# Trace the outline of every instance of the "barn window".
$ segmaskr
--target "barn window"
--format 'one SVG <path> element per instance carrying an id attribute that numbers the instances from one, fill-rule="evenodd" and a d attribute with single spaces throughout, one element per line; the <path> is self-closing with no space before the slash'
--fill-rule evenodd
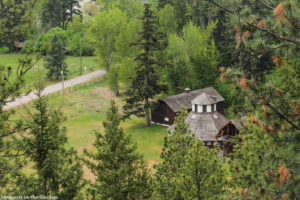
<path id="1" fill-rule="evenodd" d="M 217 107 L 215 103 L 214 105 L 214 111 L 217 111 L 216 107 Z"/>
<path id="2" fill-rule="evenodd" d="M 192 110 L 194 113 L 195 111 L 196 105 L 194 104 L 193 103 Z"/>
<path id="3" fill-rule="evenodd" d="M 202 105 L 198 105 L 198 112 L 201 113 L 203 112 L 203 106 Z"/>
<path id="4" fill-rule="evenodd" d="M 198 111 L 198 107 L 195 103 L 194 105 L 195 109 L 194 107 L 196 113 Z"/>
<path id="5" fill-rule="evenodd" d="M 208 140 L 207 145 L 211 145 L 211 142 L 209 141 Z"/>
<path id="6" fill-rule="evenodd" d="M 206 105 L 203 105 L 203 111 L 205 114 L 206 110 Z"/>
<path id="7" fill-rule="evenodd" d="M 167 122 L 169 122 L 169 118 L 167 117 L 166 117 L 163 119 Z"/>
<path id="8" fill-rule="evenodd" d="M 207 111 L 208 113 L 212 112 L 212 108 L 211 105 L 207 105 Z"/>

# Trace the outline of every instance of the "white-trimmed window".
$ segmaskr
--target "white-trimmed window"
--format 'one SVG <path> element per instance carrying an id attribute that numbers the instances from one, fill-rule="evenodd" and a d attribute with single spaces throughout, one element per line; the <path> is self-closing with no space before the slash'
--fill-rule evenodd
<path id="1" fill-rule="evenodd" d="M 207 111 L 208 113 L 212 112 L 212 106 L 211 105 L 207 105 Z"/>
<path id="2" fill-rule="evenodd" d="M 198 112 L 201 113 L 203 112 L 203 106 L 202 105 L 198 105 Z"/>
<path id="3" fill-rule="evenodd" d="M 196 104 L 193 104 L 192 107 L 192 111 L 195 112 Z"/>
<path id="4" fill-rule="evenodd" d="M 214 111 L 217 111 L 217 104 L 214 104 Z"/>
<path id="5" fill-rule="evenodd" d="M 211 142 L 212 141 L 208 141 L 207 140 L 206 145 L 212 145 Z"/>
<path id="6" fill-rule="evenodd" d="M 165 116 L 164 121 L 169 122 L 169 118 L 167 116 L 166 118 Z"/>

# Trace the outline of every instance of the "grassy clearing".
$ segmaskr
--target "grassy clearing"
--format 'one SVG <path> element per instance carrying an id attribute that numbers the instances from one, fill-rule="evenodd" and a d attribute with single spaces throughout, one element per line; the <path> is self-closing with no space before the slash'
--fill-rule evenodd
<path id="1" fill-rule="evenodd" d="M 87 84 L 75 86 L 73 88 L 66 91 L 64 107 L 62 104 L 62 98 L 60 93 L 53 94 L 49 96 L 49 103 L 52 107 L 61 109 L 67 117 L 67 121 L 63 124 L 67 127 L 68 147 L 74 147 L 82 156 L 83 149 L 86 148 L 92 151 L 93 149 L 93 143 L 95 138 L 94 134 L 94 130 L 103 131 L 102 122 L 105 120 L 106 112 L 110 105 L 110 100 L 115 100 L 120 107 L 122 102 L 121 102 L 120 98 L 115 97 L 113 93 L 107 88 L 105 80 L 99 80 Z M 138 149 L 144 156 L 145 160 L 147 160 L 150 166 L 160 161 L 160 155 L 163 144 L 164 138 L 167 134 L 167 129 L 166 127 L 154 125 L 149 128 L 145 128 L 144 118 L 133 118 L 122 123 L 121 126 L 125 132 L 132 135 L 132 139 L 137 142 Z M 17 109 L 18 117 L 24 118 L 26 115 L 24 109 L 21 107 Z M 85 172 L 85 176 L 90 179 L 92 175 L 84 166 Z M 30 173 L 31 170 L 27 168 L 26 171 Z"/>
<path id="2" fill-rule="evenodd" d="M 26 75 L 26 86 L 24 89 L 24 91 L 32 89 L 32 86 L 35 81 L 37 81 L 37 77 L 38 77 L 40 73 L 42 77 L 46 77 L 46 71 L 43 66 L 45 60 L 41 59 Z M 24 56 L 22 54 L 18 54 L 12 53 L 14 54 L 8 54 L 0 55 L 0 66 L 11 66 L 13 70 L 11 75 L 16 75 L 16 71 L 18 66 L 18 60 Z M 66 59 L 66 63 L 68 66 L 69 74 L 67 78 L 72 78 L 77 76 L 80 75 L 80 58 L 78 57 L 74 57 L 68 56 Z M 85 73 L 89 72 L 94 71 L 101 68 L 96 59 L 96 57 L 82 57 L 82 61 L 83 65 L 87 67 L 87 69 Z M 47 81 L 46 83 L 47 85 L 52 84 L 55 82 Z"/>

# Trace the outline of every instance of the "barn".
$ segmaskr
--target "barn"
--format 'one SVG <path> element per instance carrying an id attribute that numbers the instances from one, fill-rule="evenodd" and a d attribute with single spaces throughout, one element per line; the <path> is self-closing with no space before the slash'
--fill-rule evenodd
<path id="1" fill-rule="evenodd" d="M 192 100 L 193 100 L 200 95 L 204 93 L 209 96 L 215 99 L 216 104 L 213 109 L 217 110 L 218 112 L 223 113 L 223 104 L 224 100 L 222 96 L 212 87 L 207 87 L 209 88 L 205 88 L 197 90 L 191 91 L 191 90 L 187 88 L 184 93 L 179 94 L 159 99 L 157 105 L 152 109 L 151 116 L 152 122 L 155 123 L 171 126 L 174 122 L 175 117 L 177 113 L 181 111 L 181 106 L 183 106 L 187 108 L 188 112 L 192 111 Z M 201 107 L 206 110 L 211 109 L 211 105 L 206 106 Z"/>
<path id="2" fill-rule="evenodd" d="M 186 122 L 195 138 L 201 140 L 205 146 L 212 148 L 217 141 L 225 153 L 232 151 L 232 146 L 227 139 L 239 133 L 239 127 L 238 123 L 227 119 L 223 115 L 223 105 L 224 99 L 214 88 L 210 87 L 208 88 L 204 88 L 199 90 L 191 91 L 188 88 L 184 93 L 163 98 L 158 100 L 158 105 L 152 112 L 152 122 L 167 125 L 169 125 L 170 135 L 175 130 L 174 119 L 177 113 L 181 111 L 181 106 L 186 107 L 189 113 Z"/>

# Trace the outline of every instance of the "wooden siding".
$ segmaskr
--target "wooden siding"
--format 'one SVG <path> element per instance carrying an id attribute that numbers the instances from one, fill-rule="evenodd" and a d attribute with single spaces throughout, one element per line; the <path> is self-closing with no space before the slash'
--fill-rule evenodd
<path id="1" fill-rule="evenodd" d="M 155 123 L 163 124 L 168 125 L 172 125 L 174 122 L 174 118 L 175 120 L 176 113 L 174 113 L 170 107 L 165 103 L 161 101 L 158 101 L 158 103 L 156 107 L 151 111 L 151 121 Z M 165 120 L 166 117 L 170 120 L 168 121 Z"/>
<path id="2" fill-rule="evenodd" d="M 224 114 L 224 102 L 222 101 L 220 102 L 218 102 L 217 105 L 217 112 L 221 112 L 219 113 Z"/>

